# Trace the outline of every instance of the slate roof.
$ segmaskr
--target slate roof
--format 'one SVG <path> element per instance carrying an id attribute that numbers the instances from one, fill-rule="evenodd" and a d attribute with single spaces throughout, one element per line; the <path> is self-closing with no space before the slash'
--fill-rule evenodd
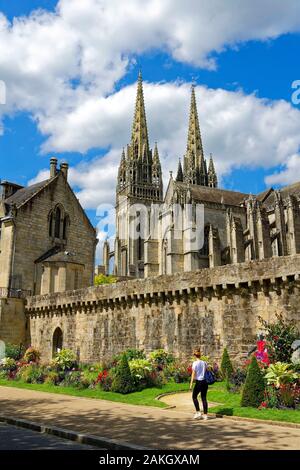
<path id="1" fill-rule="evenodd" d="M 248 198 L 249 194 L 240 192 L 221 189 L 213 188 L 197 185 L 191 185 L 190 187 L 192 194 L 193 199 L 200 202 L 204 201 L 209 202 L 234 206 L 239 206 L 243 203 L 244 199 Z M 187 183 L 176 182 L 176 186 L 183 189 L 187 189 Z"/>
<path id="2" fill-rule="evenodd" d="M 20 189 L 17 191 L 11 196 L 5 200 L 5 204 L 10 205 L 8 206 L 14 205 L 18 208 L 28 201 L 44 188 L 55 178 L 51 178 L 24 188 Z"/>

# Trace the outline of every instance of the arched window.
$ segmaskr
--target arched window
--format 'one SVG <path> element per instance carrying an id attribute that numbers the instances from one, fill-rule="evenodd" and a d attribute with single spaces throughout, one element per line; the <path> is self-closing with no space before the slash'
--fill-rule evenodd
<path id="1" fill-rule="evenodd" d="M 67 238 L 69 223 L 69 218 L 67 214 L 64 218 L 63 225 L 63 239 L 66 240 Z"/>
<path id="2" fill-rule="evenodd" d="M 55 235 L 54 233 L 55 238 L 60 238 L 60 231 L 61 215 L 61 211 L 59 207 L 56 208 L 55 219 Z"/>
<path id="3" fill-rule="evenodd" d="M 207 224 L 204 229 L 204 242 L 202 247 L 199 251 L 200 256 L 208 256 L 209 254 L 209 232 L 210 228 Z"/>
<path id="4" fill-rule="evenodd" d="M 53 212 L 51 212 L 49 216 L 49 236 L 52 237 L 53 235 Z"/>
<path id="5" fill-rule="evenodd" d="M 63 334 L 62 330 L 58 327 L 57 327 L 53 335 L 53 345 L 52 349 L 54 358 L 55 354 L 61 351 L 63 346 Z"/>

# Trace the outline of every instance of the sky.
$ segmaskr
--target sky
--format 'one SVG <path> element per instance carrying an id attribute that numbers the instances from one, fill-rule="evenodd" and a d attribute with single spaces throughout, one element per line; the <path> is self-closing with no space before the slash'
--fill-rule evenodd
<path id="1" fill-rule="evenodd" d="M 213 154 L 221 188 L 256 194 L 271 186 L 280 187 L 300 180 L 300 4 L 298 0 L 163 0 L 61 0 L 0 0 L 0 141 L 1 179 L 13 181 L 25 186 L 47 178 L 49 174 L 49 158 L 54 155 L 70 164 L 69 181 L 94 225 L 98 223 L 99 209 L 104 204 L 114 204 L 117 169 L 122 149 L 130 140 L 138 71 L 142 70 L 150 144 L 158 143 L 166 188 L 170 170 L 176 172 L 179 157 L 184 155 L 186 144 L 191 85 L 195 83 L 199 118 L 205 154 Z M 6 104 L 1 97 L 4 83 L 6 92 Z"/>

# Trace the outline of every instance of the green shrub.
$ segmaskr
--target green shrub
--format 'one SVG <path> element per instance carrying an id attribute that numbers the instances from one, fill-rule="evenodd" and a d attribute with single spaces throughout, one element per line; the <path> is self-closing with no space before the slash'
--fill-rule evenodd
<path id="1" fill-rule="evenodd" d="M 253 356 L 249 367 L 247 373 L 245 384 L 243 388 L 242 394 L 241 405 L 243 407 L 258 407 L 262 403 L 264 399 L 265 383 L 263 376 L 258 364 L 255 356 Z"/>
<path id="2" fill-rule="evenodd" d="M 58 373 L 59 372 L 54 371 L 50 371 L 46 373 L 46 376 L 44 382 L 46 384 L 53 385 L 57 385 L 60 381 L 60 377 Z"/>
<path id="3" fill-rule="evenodd" d="M 44 368 L 36 364 L 30 364 L 20 368 L 17 374 L 17 378 L 18 378 L 27 383 L 35 383 L 39 384 L 43 383 L 46 375 L 46 372 Z"/>
<path id="4" fill-rule="evenodd" d="M 111 390 L 119 393 L 126 394 L 135 391 L 136 387 L 135 388 L 134 380 L 131 373 L 126 354 L 123 354 L 122 358 L 121 358 L 120 362 L 115 369 L 114 377 L 112 383 Z"/>
<path id="5" fill-rule="evenodd" d="M 66 371 L 64 370 L 69 370 L 76 367 L 77 363 L 76 362 L 76 356 L 74 352 L 72 350 L 68 349 L 62 349 L 61 351 L 56 354 L 52 362 L 52 365 L 59 370 Z"/>
<path id="6" fill-rule="evenodd" d="M 280 362 L 276 362 L 275 364 L 270 364 L 265 375 L 266 380 L 268 385 L 273 385 L 278 389 L 281 385 L 285 385 L 296 381 L 300 376 L 298 373 L 294 372 L 293 366 L 294 365 Z"/>
<path id="7" fill-rule="evenodd" d="M 173 379 L 175 383 L 182 383 L 187 382 L 190 380 L 192 371 L 191 362 L 189 361 L 177 361 L 167 365 L 164 369 L 164 374 L 167 379 Z"/>
<path id="8" fill-rule="evenodd" d="M 169 353 L 163 349 L 153 350 L 149 355 L 149 358 L 152 363 L 157 367 L 158 367 L 162 368 L 175 361 L 175 356 L 174 358 L 173 354 Z"/>
<path id="9" fill-rule="evenodd" d="M 5 381 L 8 377 L 8 371 L 4 370 L 1 370 L 0 368 L 0 379 L 5 379 Z"/>
<path id="10" fill-rule="evenodd" d="M 81 371 L 67 371 L 63 380 L 60 384 L 60 386 L 71 387 L 77 388 L 80 389 L 85 389 L 89 387 L 89 381 L 85 380 Z"/>
<path id="11" fill-rule="evenodd" d="M 10 357 L 4 357 L 0 362 L 0 370 L 7 371 L 5 372 L 10 372 L 16 370 L 17 366 L 15 359 L 14 359 Z"/>
<path id="12" fill-rule="evenodd" d="M 35 348 L 30 346 L 25 352 L 23 358 L 26 363 L 37 362 L 39 361 L 40 357 L 40 352 Z"/>
<path id="13" fill-rule="evenodd" d="M 228 391 L 235 393 L 239 391 L 241 387 L 245 382 L 247 374 L 247 373 L 246 369 L 241 368 L 237 368 L 229 377 L 227 373 L 226 382 L 226 387 Z"/>
<path id="14" fill-rule="evenodd" d="M 132 377 L 133 377 L 135 385 L 139 386 L 140 388 L 144 388 L 148 386 L 149 382 L 153 383 L 152 382 L 150 378 L 151 375 L 154 371 L 154 367 L 149 360 L 145 359 L 133 359 L 129 361 L 128 362 Z"/>
<path id="15" fill-rule="evenodd" d="M 95 286 L 109 284 L 116 283 L 117 279 L 114 276 L 110 275 L 107 276 L 103 274 L 100 274 L 95 276 L 94 281 Z"/>
<path id="16" fill-rule="evenodd" d="M 269 358 L 272 363 L 277 362 L 281 362 L 288 363 L 290 362 L 293 351 L 291 346 L 294 341 L 299 338 L 300 334 L 298 330 L 296 321 L 292 320 L 287 320 L 282 317 L 282 315 L 276 314 L 276 322 L 268 322 L 259 317 L 260 322 L 266 331 L 265 339 Z"/>
<path id="17" fill-rule="evenodd" d="M 22 345 L 17 345 L 9 344 L 9 343 L 5 345 L 5 355 L 7 358 L 11 358 L 17 361 L 21 359 L 24 353 L 24 346 Z"/>
<path id="18" fill-rule="evenodd" d="M 221 365 L 220 369 L 224 379 L 226 379 L 228 374 L 228 378 L 229 377 L 233 374 L 233 367 L 228 353 L 227 348 L 224 348 L 223 354 L 222 356 Z"/>

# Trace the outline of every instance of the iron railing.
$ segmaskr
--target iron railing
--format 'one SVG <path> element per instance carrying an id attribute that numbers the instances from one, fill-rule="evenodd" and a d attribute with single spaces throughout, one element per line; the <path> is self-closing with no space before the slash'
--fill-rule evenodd
<path id="1" fill-rule="evenodd" d="M 32 295 L 32 292 L 29 290 L 18 289 L 12 288 L 6 288 L 0 287 L 0 298 L 18 298 L 23 299 L 27 297 Z"/>

